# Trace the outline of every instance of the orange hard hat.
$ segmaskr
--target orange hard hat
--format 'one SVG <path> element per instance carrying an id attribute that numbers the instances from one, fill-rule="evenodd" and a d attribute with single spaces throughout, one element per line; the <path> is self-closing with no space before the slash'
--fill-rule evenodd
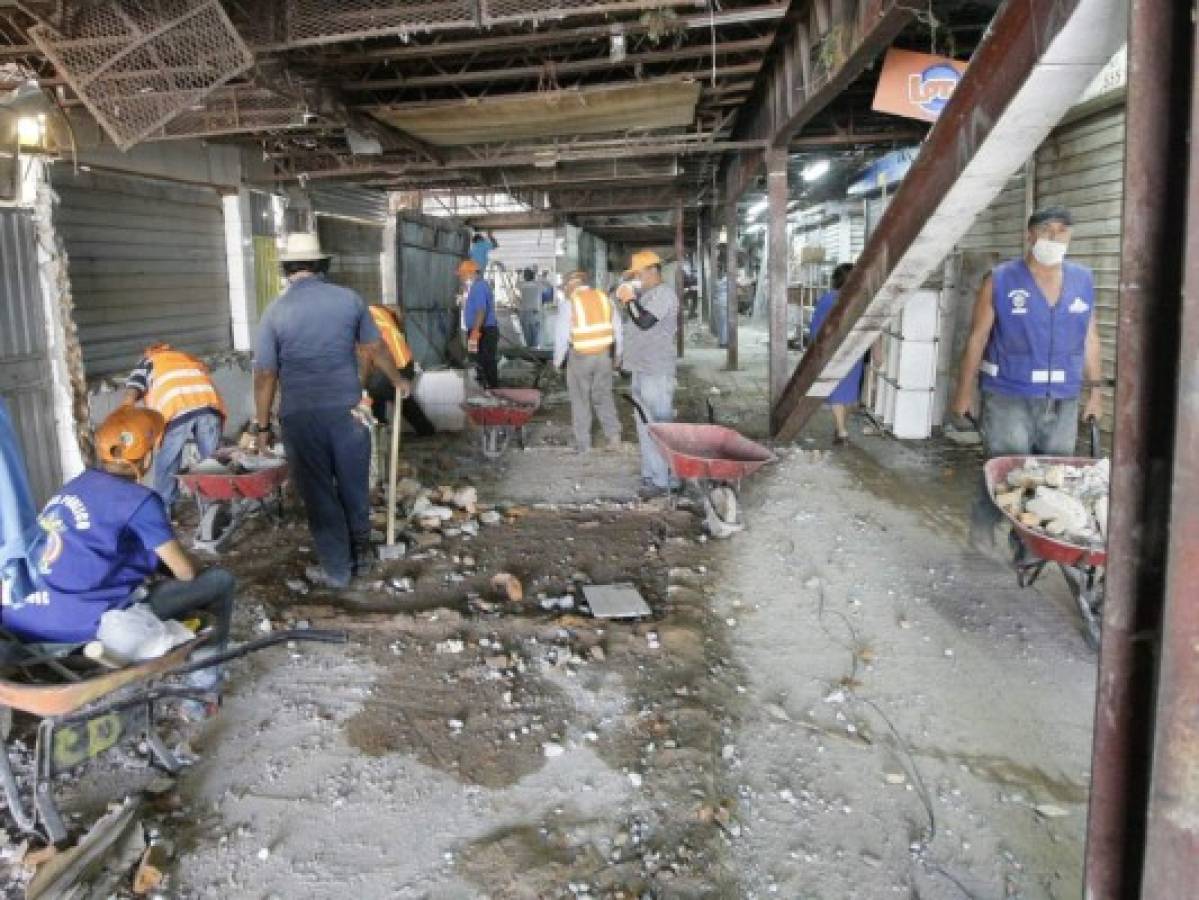
<path id="1" fill-rule="evenodd" d="M 465 259 L 457 266 L 457 274 L 461 277 L 478 273 L 479 271 L 479 265 L 472 259 Z"/>
<path id="2" fill-rule="evenodd" d="M 634 253 L 631 258 L 629 268 L 625 270 L 624 277 L 630 277 L 637 272 L 650 266 L 655 265 L 661 265 L 662 261 L 658 254 L 652 251 L 647 250 L 643 250 Z"/>
<path id="3" fill-rule="evenodd" d="M 142 407 L 121 406 L 112 412 L 97 429 L 95 437 L 97 455 L 100 462 L 111 464 L 128 464 L 139 470 L 144 460 L 158 445 L 165 430 L 165 422 L 161 414 L 154 410 Z"/>

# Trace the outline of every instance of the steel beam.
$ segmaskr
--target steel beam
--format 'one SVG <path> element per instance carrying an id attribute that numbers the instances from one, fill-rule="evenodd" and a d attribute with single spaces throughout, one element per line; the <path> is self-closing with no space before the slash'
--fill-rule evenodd
<path id="1" fill-rule="evenodd" d="M 784 441 L 794 438 L 808 418 L 876 339 L 880 332 L 1036 148 L 1124 40 L 1126 0 L 1009 0 L 998 12 L 971 65 L 864 250 L 812 347 L 808 350 L 772 412 L 772 432 Z"/>
<path id="2" fill-rule="evenodd" d="M 788 378 L 787 357 L 788 258 L 789 254 L 787 235 L 788 177 L 788 152 L 784 149 L 772 148 L 766 152 L 768 217 L 767 227 L 768 309 L 768 367 L 769 401 L 772 408 L 778 401 Z"/>
<path id="3" fill-rule="evenodd" d="M 483 230 L 526 229 L 549 227 L 554 226 L 560 217 L 549 211 L 544 212 L 498 213 L 477 215 L 464 217 L 466 223 L 477 229 Z"/>
<path id="4" fill-rule="evenodd" d="M 512 35 L 499 35 L 461 40 L 447 40 L 425 44 L 412 43 L 400 46 L 342 54 L 321 63 L 332 66 L 348 66 L 482 53 L 497 51 L 516 52 L 522 50 L 590 40 L 607 40 L 612 33 L 612 24 L 532 32 Z M 785 17 L 789 2 L 776 2 L 758 6 L 715 11 L 711 13 L 681 16 L 675 21 L 677 25 L 688 30 L 719 28 L 731 25 L 778 21 Z M 627 36 L 647 34 L 649 27 L 635 21 L 622 22 L 623 33 Z M 4 59 L 9 47 L 0 50 L 0 59 Z"/>
<path id="5" fill-rule="evenodd" d="M 1190 136 L 1198 121 L 1194 83 L 1194 26 L 1189 8 L 1172 0 L 1133 0 L 1129 30 L 1127 119 L 1116 364 L 1115 421 L 1107 550 L 1111 563 L 1107 569 L 1097 696 L 1084 891 L 1088 900 L 1190 897 L 1199 881 L 1199 768 L 1199 728 L 1195 700 L 1199 638 L 1199 606 L 1195 602 L 1199 538 L 1199 489 L 1192 460 L 1199 421 L 1195 404 L 1199 394 L 1199 165 Z"/>
<path id="6" fill-rule="evenodd" d="M 537 79 L 551 72 L 557 77 L 594 72 L 605 72 L 641 66 L 698 59 L 705 61 L 704 73 L 711 73 L 711 58 L 737 54 L 762 53 L 772 44 L 772 36 L 719 43 L 714 48 L 708 44 L 631 54 L 616 63 L 606 54 L 595 58 L 542 63 L 538 65 L 477 69 L 433 75 L 414 75 L 398 78 L 345 81 L 341 83 L 342 90 L 355 93 L 388 90 L 403 90 L 478 84 L 488 85 L 510 81 Z M 752 71 L 761 67 L 759 62 Z M 739 69 L 743 73 L 751 70 Z"/>

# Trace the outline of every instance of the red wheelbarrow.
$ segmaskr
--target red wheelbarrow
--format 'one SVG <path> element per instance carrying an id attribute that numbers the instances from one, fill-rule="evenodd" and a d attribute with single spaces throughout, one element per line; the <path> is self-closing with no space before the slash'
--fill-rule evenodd
<path id="1" fill-rule="evenodd" d="M 490 459 L 499 458 L 514 433 L 520 446 L 524 450 L 524 427 L 541 405 L 541 391 L 534 389 L 510 389 L 496 388 L 462 403 L 461 407 L 471 423 L 481 429 L 481 446 L 484 456 Z"/>
<path id="2" fill-rule="evenodd" d="M 259 512 L 267 514 L 276 526 L 282 522 L 283 489 L 290 471 L 284 458 L 259 457 L 263 466 L 250 471 L 208 472 L 182 472 L 178 477 L 182 489 L 196 501 L 200 516 L 193 545 L 198 550 L 217 553 L 229 542 L 246 518 Z M 224 465 L 243 468 L 235 461 L 231 449 L 217 451 L 216 460 Z"/>
<path id="3" fill-rule="evenodd" d="M 741 480 L 777 458 L 769 449 L 746 438 L 734 430 L 717 424 L 649 423 L 642 407 L 631 397 L 627 397 L 647 427 L 650 437 L 664 456 L 675 479 L 695 483 L 703 499 L 708 530 L 716 537 L 727 537 L 745 527 L 739 518 L 737 495 Z"/>
<path id="4" fill-rule="evenodd" d="M 1058 536 L 1052 536 L 1022 523 L 1009 510 L 999 507 L 1011 526 L 1014 535 L 1022 542 L 1027 553 L 1017 553 L 1014 563 L 1020 588 L 1034 584 L 1049 563 L 1055 563 L 1062 572 L 1082 618 L 1084 637 L 1092 648 L 1098 648 L 1105 579 L 1106 549 L 1104 545 L 1082 545 Z M 985 462 L 984 475 L 989 495 L 994 499 L 998 487 L 1005 484 L 1010 472 L 1030 464 L 1083 467 L 1095 464 L 1095 458 L 1087 457 L 1003 456 Z"/>

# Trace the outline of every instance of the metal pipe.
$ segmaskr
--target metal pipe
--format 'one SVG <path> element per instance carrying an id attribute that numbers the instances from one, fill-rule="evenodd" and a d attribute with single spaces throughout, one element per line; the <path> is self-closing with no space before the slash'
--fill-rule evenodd
<path id="1" fill-rule="evenodd" d="M 677 357 L 682 358 L 684 354 L 685 334 L 685 314 L 683 297 L 685 292 L 685 279 L 683 270 L 685 251 L 684 224 L 684 210 L 683 201 L 680 195 L 676 202 L 675 211 L 675 236 L 674 241 L 676 264 L 676 291 L 678 302 L 676 339 L 677 347 Z"/>
<path id="2" fill-rule="evenodd" d="M 782 394 L 789 374 L 787 367 L 787 315 L 788 249 L 787 244 L 788 154 L 785 148 L 772 148 L 766 152 L 768 198 L 768 250 L 767 254 L 768 278 L 768 367 L 769 399 L 771 410 Z"/>
<path id="3" fill-rule="evenodd" d="M 734 372 L 738 367 L 738 297 L 737 292 L 738 256 L 737 247 L 738 217 L 737 196 L 730 195 L 726 198 L 725 213 L 725 224 L 727 243 L 726 275 L 727 295 L 726 309 L 727 329 L 727 369 Z"/>

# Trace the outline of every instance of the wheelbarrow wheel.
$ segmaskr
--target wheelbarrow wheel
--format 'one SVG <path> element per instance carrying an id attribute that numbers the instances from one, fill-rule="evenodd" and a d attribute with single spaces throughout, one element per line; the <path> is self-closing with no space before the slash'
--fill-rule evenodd
<path id="1" fill-rule="evenodd" d="M 1091 649 L 1098 650 L 1100 644 L 1102 607 L 1104 594 L 1104 575 L 1092 567 L 1080 567 L 1058 564 L 1077 606 L 1081 621 L 1083 637 Z"/>
<path id="2" fill-rule="evenodd" d="M 501 456 L 509 441 L 509 433 L 506 426 L 489 426 L 483 428 L 481 438 L 483 455 L 489 459 L 495 459 Z"/>

